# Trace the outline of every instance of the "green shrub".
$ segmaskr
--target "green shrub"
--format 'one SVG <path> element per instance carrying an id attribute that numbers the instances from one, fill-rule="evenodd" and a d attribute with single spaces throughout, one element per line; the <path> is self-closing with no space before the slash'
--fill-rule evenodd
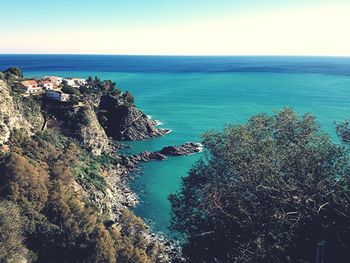
<path id="1" fill-rule="evenodd" d="M 103 192 L 105 191 L 106 183 L 104 179 L 101 175 L 100 173 L 100 169 L 97 163 L 92 163 L 85 167 L 81 168 L 81 169 L 80 173 L 79 171 L 77 177 L 78 180 L 81 184 L 89 189 L 94 188 Z"/>
<path id="2" fill-rule="evenodd" d="M 69 85 L 65 82 L 63 83 L 62 92 L 63 92 L 67 94 L 69 94 L 73 95 L 73 94 L 77 95 L 79 94 L 79 90 L 76 88 Z"/>

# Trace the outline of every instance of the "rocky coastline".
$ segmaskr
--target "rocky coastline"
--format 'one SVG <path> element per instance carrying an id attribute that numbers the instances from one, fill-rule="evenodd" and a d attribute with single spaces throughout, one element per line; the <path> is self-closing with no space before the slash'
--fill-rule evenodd
<path id="1" fill-rule="evenodd" d="M 30 136 L 48 131 L 52 131 L 70 138 L 93 156 L 109 156 L 117 163 L 100 171 L 105 182 L 104 191 L 95 187 L 87 188 L 77 182 L 71 185 L 75 192 L 93 202 L 98 208 L 101 214 L 108 216 L 113 224 L 118 225 L 120 215 L 124 209 L 135 207 L 138 202 L 138 196 L 129 188 L 129 182 L 131 178 L 131 174 L 137 171 L 141 162 L 166 160 L 170 156 L 184 156 L 194 154 L 202 151 L 202 144 L 189 142 L 179 146 L 168 146 L 156 152 L 144 152 L 137 155 L 127 156 L 118 152 L 122 147 L 121 142 L 131 140 L 143 140 L 165 135 L 172 131 L 156 127 L 162 123 L 152 119 L 136 107 L 129 95 L 119 92 L 111 92 L 99 91 L 95 94 L 81 95 L 79 103 L 59 102 L 47 99 L 44 94 L 33 96 L 25 96 L 11 89 L 11 85 L 23 77 L 8 73 L 7 75 L 0 75 L 0 101 L 1 105 L 0 112 L 0 151 L 7 151 L 6 145 L 14 132 L 20 130 Z M 165 237 L 153 233 L 149 227 L 143 234 L 149 243 L 161 242 L 164 250 L 163 262 L 181 262 L 180 249 L 175 243 Z"/>

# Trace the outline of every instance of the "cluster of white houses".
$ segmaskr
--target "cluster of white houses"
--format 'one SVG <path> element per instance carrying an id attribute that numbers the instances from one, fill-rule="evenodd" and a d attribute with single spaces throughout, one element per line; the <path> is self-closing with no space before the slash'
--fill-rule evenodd
<path id="1" fill-rule="evenodd" d="M 20 81 L 17 86 L 20 90 L 27 94 L 31 94 L 35 95 L 36 94 L 45 93 L 48 98 L 60 101 L 68 101 L 71 95 L 66 94 L 61 91 L 61 85 L 64 80 L 70 86 L 77 88 L 81 86 L 86 84 L 86 80 L 81 78 L 63 78 L 55 76 L 46 76 L 39 80 L 32 79 Z"/>

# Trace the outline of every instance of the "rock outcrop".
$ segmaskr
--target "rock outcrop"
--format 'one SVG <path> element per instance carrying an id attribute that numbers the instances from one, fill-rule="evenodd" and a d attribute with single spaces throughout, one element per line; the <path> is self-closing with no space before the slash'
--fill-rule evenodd
<path id="1" fill-rule="evenodd" d="M 139 154 L 128 157 L 127 161 L 129 162 L 129 166 L 132 166 L 139 162 L 145 162 L 155 160 L 161 161 L 167 159 L 167 156 L 186 156 L 194 154 L 202 151 L 204 149 L 203 148 L 202 144 L 198 143 L 190 142 L 188 142 L 184 144 L 179 146 L 169 146 L 165 147 L 161 150 L 156 152 L 150 152 L 146 151 Z"/>
<path id="2" fill-rule="evenodd" d="M 145 162 L 153 160 L 166 160 L 167 158 L 166 156 L 158 152 L 150 152 L 146 151 L 137 155 L 131 156 L 129 157 L 129 161 L 131 161 L 133 163 L 141 162 Z"/>
<path id="3" fill-rule="evenodd" d="M 99 155 L 103 152 L 110 152 L 110 141 L 98 120 L 93 105 L 87 102 L 83 105 L 77 106 L 69 106 L 53 101 L 46 101 L 44 104 L 44 109 L 49 119 L 49 126 L 59 127 L 65 135 L 77 139 L 82 145 L 82 146 L 90 151 L 95 155 Z"/>
<path id="4" fill-rule="evenodd" d="M 78 138 L 82 142 L 83 146 L 90 150 L 94 155 L 99 155 L 103 152 L 109 151 L 109 140 L 104 130 L 101 126 L 99 122 L 92 106 L 88 105 L 79 109 L 83 117 L 83 118 L 87 120 L 87 125 L 81 126 L 80 130 L 78 134 Z"/>
<path id="5" fill-rule="evenodd" d="M 1 80 L 0 81 L 0 144 L 4 144 L 10 139 L 11 133 L 14 129 L 23 130 L 31 135 L 36 131 L 40 130 L 44 122 L 43 114 L 40 111 L 40 107 L 37 103 L 32 103 L 31 98 L 12 97 L 11 90 L 5 81 Z"/>
<path id="6" fill-rule="evenodd" d="M 200 152 L 203 150 L 203 146 L 199 143 L 188 142 L 180 146 L 169 146 L 165 147 L 161 150 L 158 152 L 161 154 L 169 156 L 185 156 Z"/>
<path id="7" fill-rule="evenodd" d="M 142 140 L 164 135 L 170 131 L 156 128 L 154 121 L 152 121 L 132 103 L 127 102 L 120 100 L 118 96 L 114 96 L 110 94 L 108 94 L 101 97 L 101 100 L 99 106 L 99 119 L 101 124 L 105 130 L 107 135 L 112 138 L 116 140 Z"/>

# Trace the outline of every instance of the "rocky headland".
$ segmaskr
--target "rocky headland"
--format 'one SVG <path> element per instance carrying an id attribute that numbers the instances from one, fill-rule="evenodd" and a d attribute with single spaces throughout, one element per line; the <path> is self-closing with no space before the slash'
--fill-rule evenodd
<path id="1" fill-rule="evenodd" d="M 139 162 L 144 162 L 154 160 L 164 160 L 169 156 L 188 155 L 202 151 L 201 145 L 196 143 L 188 143 L 178 146 L 168 146 L 156 152 L 146 152 L 133 156 L 126 156 L 118 152 L 122 140 L 142 140 L 165 135 L 170 130 L 157 128 L 157 124 L 135 106 L 133 96 L 127 92 L 122 92 L 116 88 L 114 82 L 89 78 L 82 86 L 72 87 L 63 82 L 57 89 L 61 92 L 68 92 L 71 100 L 65 101 L 54 100 L 47 97 L 45 92 L 31 95 L 19 91 L 16 87 L 23 79 L 23 73 L 17 68 L 0 73 L 0 138 L 1 162 L 5 163 L 14 150 L 33 163 L 37 162 L 50 174 L 51 164 L 55 167 L 59 153 L 69 155 L 67 166 L 59 169 L 70 169 L 71 180 L 66 178 L 68 190 L 85 205 L 91 203 L 99 210 L 97 215 L 107 219 L 106 224 L 110 227 L 121 229 L 125 227 L 124 219 L 126 211 L 137 204 L 137 195 L 129 189 L 130 172 L 135 171 Z M 182 261 L 178 247 L 166 239 L 161 239 L 142 223 L 145 227 L 130 226 L 129 230 L 132 235 L 141 235 L 146 241 L 147 247 L 157 246 L 158 255 L 148 255 L 149 258 L 158 258 L 146 262 L 177 262 Z M 77 157 L 71 157 L 71 150 L 75 153 Z M 135 217 L 130 211 L 130 216 Z"/>

